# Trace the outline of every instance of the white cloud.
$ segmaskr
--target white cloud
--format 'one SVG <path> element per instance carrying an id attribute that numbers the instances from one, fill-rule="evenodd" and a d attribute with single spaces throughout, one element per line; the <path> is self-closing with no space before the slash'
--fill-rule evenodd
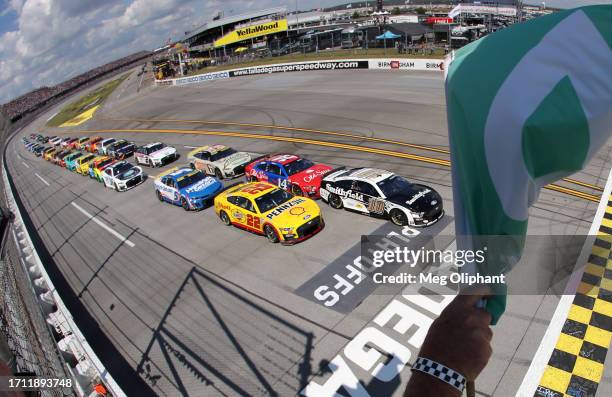
<path id="1" fill-rule="evenodd" d="M 10 0 L 6 8 L 0 12 L 14 11 L 18 15 L 17 30 L 0 34 L 0 103 L 4 103 L 28 91 L 44 85 L 53 85 L 100 65 L 141 50 L 149 50 L 160 46 L 168 37 L 179 38 L 183 33 L 213 16 L 220 10 L 224 10 L 226 16 L 251 10 L 283 5 L 293 10 L 295 2 L 287 0 L 282 1 L 266 0 L 251 1 L 237 0 L 130 0 Z M 338 3 L 343 0 L 299 0 L 300 8 L 305 9 Z"/>

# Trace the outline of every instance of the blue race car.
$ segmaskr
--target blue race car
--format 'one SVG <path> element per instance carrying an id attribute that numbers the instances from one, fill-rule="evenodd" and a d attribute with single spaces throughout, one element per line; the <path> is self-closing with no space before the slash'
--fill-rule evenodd
<path id="1" fill-rule="evenodd" d="M 157 197 L 161 201 L 166 201 L 175 205 L 182 206 L 186 211 L 203 209 L 212 203 L 215 196 L 223 189 L 223 185 L 220 181 L 213 177 L 209 176 L 198 170 L 194 170 L 189 167 L 179 168 L 175 167 L 160 174 L 156 179 L 154 183 Z"/>

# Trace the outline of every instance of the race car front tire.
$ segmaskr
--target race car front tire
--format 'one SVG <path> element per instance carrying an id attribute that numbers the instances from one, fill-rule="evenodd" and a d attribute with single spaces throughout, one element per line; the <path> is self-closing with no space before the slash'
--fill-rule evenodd
<path id="1" fill-rule="evenodd" d="M 165 201 L 163 199 L 163 197 L 160 191 L 158 190 L 156 190 L 156 194 L 159 201 L 161 202 Z"/>
<path id="2" fill-rule="evenodd" d="M 258 181 L 256 177 L 254 176 L 247 175 L 246 178 L 247 182 L 256 182 Z"/>
<path id="3" fill-rule="evenodd" d="M 343 207 L 343 203 L 341 198 L 337 195 L 333 193 L 330 193 L 328 197 L 328 202 L 331 207 L 335 209 L 342 209 Z"/>
<path id="4" fill-rule="evenodd" d="M 186 211 L 188 211 L 190 210 L 189 205 L 187 201 L 183 196 L 181 199 L 181 204 L 182 208 Z"/>
<path id="5" fill-rule="evenodd" d="M 406 214 L 402 211 L 398 209 L 392 209 L 389 214 L 390 219 L 392 223 L 398 226 L 404 226 L 408 225 L 408 220 Z"/>
<path id="6" fill-rule="evenodd" d="M 270 225 L 265 225 L 264 227 L 264 231 L 265 235 L 269 241 L 273 243 L 277 243 L 279 242 L 279 238 L 276 232 L 272 226 Z"/>
<path id="7" fill-rule="evenodd" d="M 229 226 L 231 225 L 231 221 L 229 217 L 225 211 L 221 211 L 219 215 L 221 220 L 224 225 Z"/>
<path id="8" fill-rule="evenodd" d="M 223 175 L 221 171 L 217 168 L 215 168 L 215 176 L 218 180 L 222 180 L 223 179 Z"/>
<path id="9" fill-rule="evenodd" d="M 302 190 L 299 185 L 293 184 L 291 187 L 291 193 L 295 195 L 296 196 L 304 196 L 304 194 Z"/>

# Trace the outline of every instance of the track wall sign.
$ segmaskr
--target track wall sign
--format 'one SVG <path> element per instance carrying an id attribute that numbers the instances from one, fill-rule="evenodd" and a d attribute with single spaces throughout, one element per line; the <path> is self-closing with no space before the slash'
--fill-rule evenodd
<path id="1" fill-rule="evenodd" d="M 226 34 L 214 42 L 214 47 L 219 47 L 231 44 L 245 40 L 271 34 L 287 31 L 288 27 L 287 19 L 278 20 L 261 24 L 240 28 Z"/>
<path id="2" fill-rule="evenodd" d="M 283 63 L 242 68 L 233 69 L 221 72 L 206 73 L 192 76 L 173 79 L 155 80 L 156 85 L 160 86 L 173 85 L 184 85 L 193 84 L 232 77 L 277 73 L 300 71 L 327 70 L 383 69 L 390 70 L 396 69 L 401 70 L 438 71 L 443 71 L 443 60 L 439 59 L 411 59 L 401 58 L 397 59 L 389 58 L 361 59 L 329 60 Z"/>

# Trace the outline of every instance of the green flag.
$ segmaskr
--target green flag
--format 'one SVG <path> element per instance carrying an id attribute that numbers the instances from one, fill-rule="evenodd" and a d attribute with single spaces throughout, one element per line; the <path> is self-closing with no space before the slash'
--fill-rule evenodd
<path id="1" fill-rule="evenodd" d="M 584 7 L 558 12 L 510 27 L 472 43 L 457 52 L 447 68 L 446 95 L 451 154 L 455 218 L 458 249 L 471 243 L 459 237 L 492 235 L 525 236 L 530 206 L 535 202 L 542 187 L 580 170 L 607 140 L 612 130 L 612 5 Z M 520 243 L 498 257 L 489 256 L 488 271 L 506 269 L 520 258 L 522 247 Z M 486 303 L 496 323 L 505 308 L 505 290 L 497 290 L 495 296 Z"/>

